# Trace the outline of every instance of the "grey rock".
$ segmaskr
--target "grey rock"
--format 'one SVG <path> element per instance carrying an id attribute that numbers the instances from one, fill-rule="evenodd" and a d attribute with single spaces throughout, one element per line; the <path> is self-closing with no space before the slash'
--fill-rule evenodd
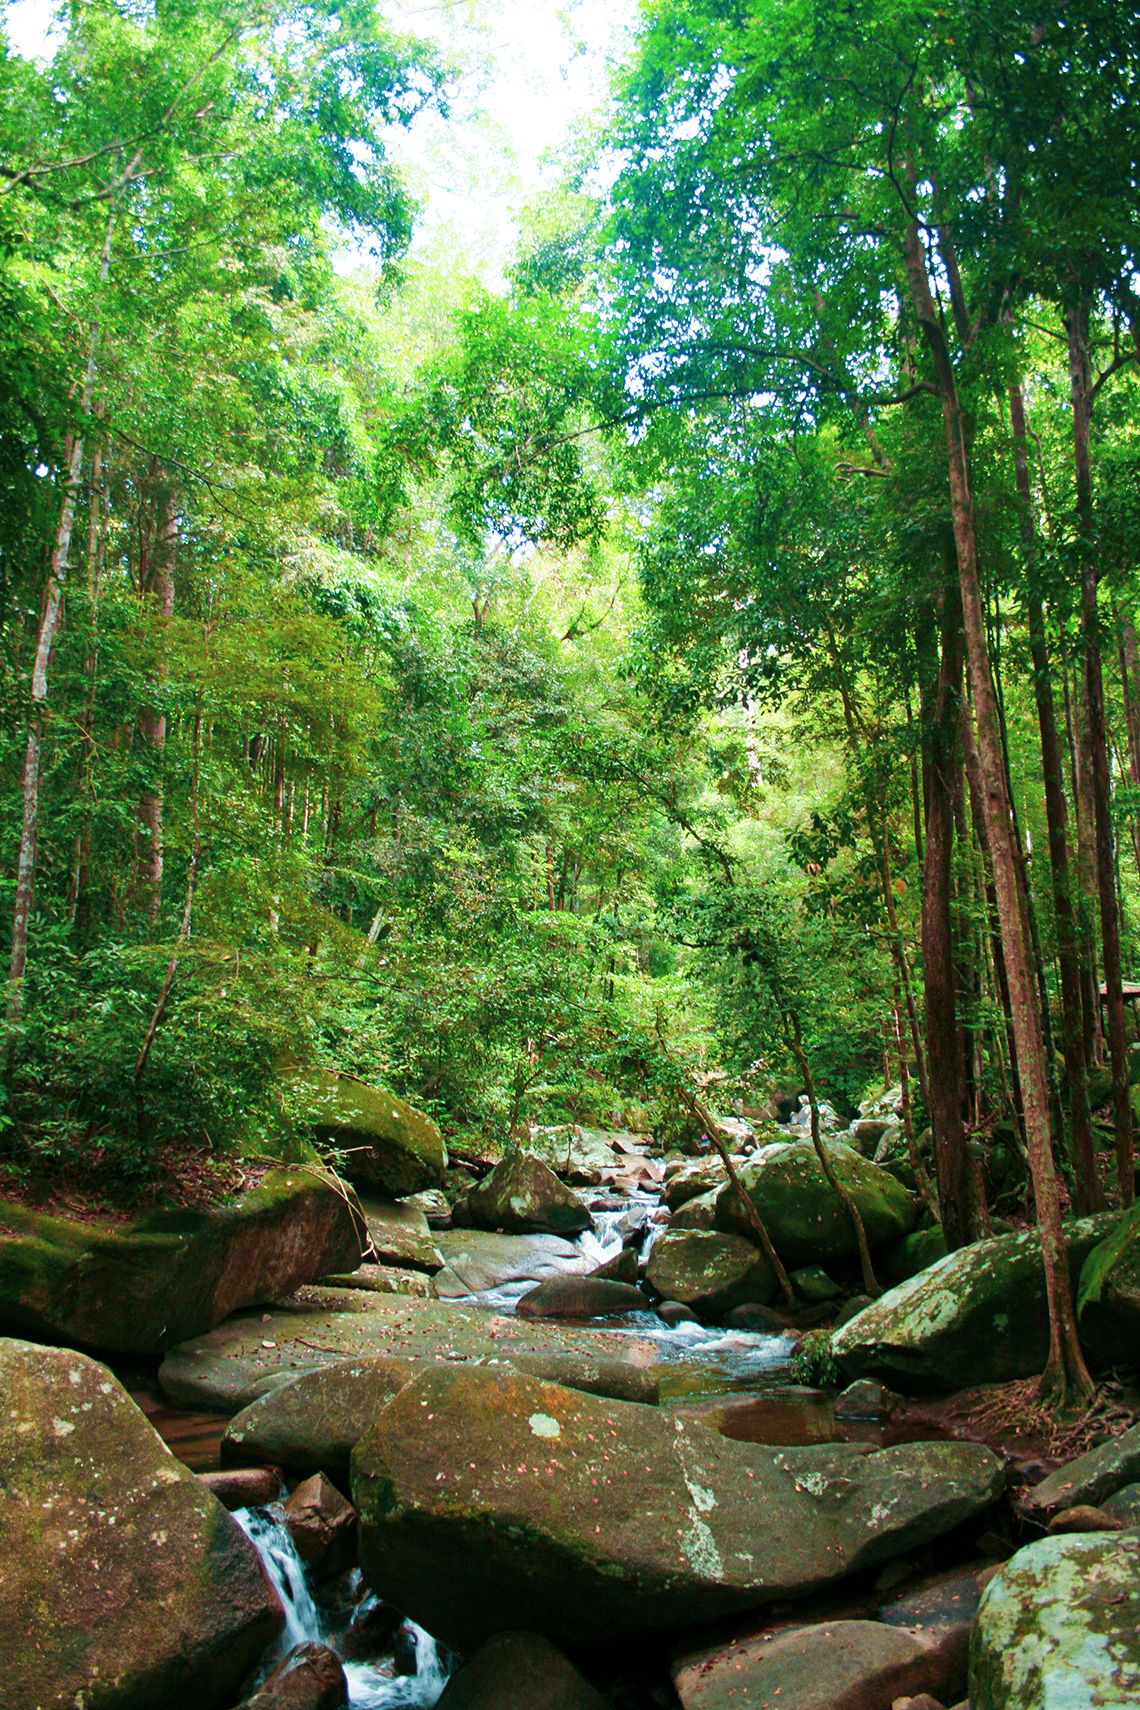
<path id="1" fill-rule="evenodd" d="M 433 1238 L 423 1209 L 412 1199 L 398 1201 L 363 1191 L 358 1196 L 374 1251 L 376 1263 L 401 1269 L 419 1270 L 431 1274 L 443 1268 L 444 1259 Z M 440 1190 L 427 1190 L 443 1199 Z"/>
<path id="2" fill-rule="evenodd" d="M 674 1686 L 685 1710 L 728 1710 L 778 1703 L 784 1710 L 890 1710 L 896 1698 L 921 1692 L 941 1693 L 953 1672 L 942 1649 L 932 1636 L 863 1620 L 833 1620 L 767 1632 L 683 1656 L 673 1668 Z"/>
<path id="3" fill-rule="evenodd" d="M 1050 1474 L 1028 1493 L 1023 1505 L 1028 1512 L 1043 1519 L 1079 1504 L 1097 1505 L 1140 1477 L 1140 1424 L 1075 1458 Z"/>
<path id="4" fill-rule="evenodd" d="M 555 1277 L 543 1282 L 516 1301 L 516 1314 L 524 1318 L 555 1318 L 586 1319 L 624 1314 L 629 1312 L 646 1310 L 649 1303 L 637 1288 L 624 1282 L 588 1275 Z"/>
<path id="5" fill-rule="evenodd" d="M 538 1633 L 500 1632 L 478 1647 L 449 1679 L 436 1710 L 508 1710 L 542 1710 L 609 1710 L 609 1703 L 548 1640 Z"/>
<path id="6" fill-rule="evenodd" d="M 690 1306 L 699 1316 L 718 1317 L 741 1305 L 752 1303 L 768 1304 L 776 1289 L 775 1273 L 762 1251 L 743 1237 L 716 1231 L 677 1230 L 672 1227 L 653 1244 L 646 1273 L 648 1283 L 664 1298 Z"/>
<path id="7" fill-rule="evenodd" d="M 436 1275 L 434 1281 L 437 1294 L 443 1299 L 484 1292 L 512 1281 L 525 1280 L 541 1281 L 570 1271 L 585 1272 L 589 1264 L 574 1245 L 560 1236 L 501 1234 L 480 1230 L 441 1232 L 439 1239 L 440 1249 L 446 1262 L 446 1271 Z"/>
<path id="8" fill-rule="evenodd" d="M 522 1152 L 510 1152 L 468 1196 L 468 1204 L 475 1227 L 519 1234 L 546 1233 L 565 1236 L 573 1236 L 593 1227 L 593 1219 L 577 1196 L 540 1160 Z"/>

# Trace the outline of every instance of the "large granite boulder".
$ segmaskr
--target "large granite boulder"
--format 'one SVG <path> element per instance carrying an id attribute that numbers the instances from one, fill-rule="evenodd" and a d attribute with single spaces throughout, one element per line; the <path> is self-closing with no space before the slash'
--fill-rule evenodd
<path id="1" fill-rule="evenodd" d="M 1140 1701 L 1140 1536 L 1133 1532 L 1060 1535 L 1045 1538 L 1017 1552 L 988 1585 L 975 1620 L 970 1653 L 970 1704 L 973 1710 L 1121 1710 Z"/>
<path id="2" fill-rule="evenodd" d="M 1081 1339 L 1094 1361 L 1106 1365 L 1118 1363 L 1135 1364 L 1140 1348 L 1140 1208 L 1134 1208 L 1088 1255 L 1081 1269 L 1078 1288 L 1079 1327 Z"/>
<path id="3" fill-rule="evenodd" d="M 374 1591 L 451 1645 L 465 1651 L 511 1621 L 575 1646 L 672 1630 L 814 1590 L 928 1542 L 986 1507 L 1003 1487 L 1000 1463 L 987 1449 L 964 1443 L 920 1443 L 874 1452 L 856 1443 L 781 1450 L 728 1440 L 692 1422 L 489 1368 L 438 1367 L 426 1372 L 391 1401 L 352 1454 L 352 1494 L 361 1519 L 361 1567 Z"/>
<path id="4" fill-rule="evenodd" d="M 318 1142 L 335 1147 L 343 1156 L 343 1172 L 355 1183 L 398 1199 L 441 1184 L 448 1157 L 438 1126 L 431 1119 L 386 1090 L 331 1071 L 317 1070 L 306 1073 L 297 1083 L 299 1115 L 314 1129 Z"/>
<path id="5" fill-rule="evenodd" d="M 516 1314 L 526 1318 L 553 1318 L 586 1319 L 619 1315 L 648 1310 L 649 1302 L 636 1286 L 616 1279 L 589 1275 L 552 1277 L 519 1298 L 515 1305 Z"/>
<path id="6" fill-rule="evenodd" d="M 152 1355 L 210 1329 L 241 1307 L 272 1301 L 332 1271 L 354 1271 L 362 1256 L 363 1219 L 353 1197 L 331 1173 L 309 1164 L 274 1170 L 233 1204 L 208 1209 L 155 1212 L 128 1227 L 112 1229 L 41 1214 L 9 1201 L 0 1206 L 0 1324 L 48 1339 L 61 1339 L 119 1353 Z"/>
<path id="7" fill-rule="evenodd" d="M 434 1278 L 437 1295 L 445 1299 L 481 1293 L 498 1288 L 509 1282 L 525 1280 L 537 1282 L 570 1272 L 585 1273 L 591 1262 L 570 1242 L 560 1236 L 501 1234 L 486 1230 L 466 1229 L 438 1233 L 437 1239 L 446 1266 Z"/>
<path id="8" fill-rule="evenodd" d="M 531 1321 L 446 1302 L 349 1290 L 330 1290 L 264 1314 L 234 1317 L 211 1332 L 170 1350 L 159 1369 L 159 1383 L 173 1407 L 233 1414 L 284 1382 L 343 1360 L 383 1355 L 446 1361 L 513 1359 L 521 1355 L 619 1362 L 646 1372 L 657 1366 L 659 1354 L 654 1342 L 625 1334 L 540 1320 Z"/>
<path id="9" fill-rule="evenodd" d="M 857 1239 L 851 1218 L 832 1190 L 810 1140 L 763 1147 L 740 1174 L 742 1186 L 758 1212 L 782 1261 L 792 1267 L 851 1257 L 857 1253 Z M 829 1144 L 829 1161 L 861 1214 L 869 1246 L 874 1249 L 903 1238 L 914 1227 L 915 1209 L 912 1197 L 888 1171 L 866 1160 L 851 1147 Z M 721 1228 L 748 1236 L 751 1226 L 731 1184 L 724 1185 L 717 1200 L 717 1216 Z"/>
<path id="10" fill-rule="evenodd" d="M 692 1200 L 713 1192 L 719 1193 L 725 1183 L 725 1170 L 719 1158 L 701 1160 L 683 1165 L 668 1175 L 663 1196 L 667 1207 L 675 1213 Z"/>
<path id="11" fill-rule="evenodd" d="M 1049 1348 L 1048 1313 L 1039 1233 L 1035 1230 L 994 1237 L 953 1252 L 885 1294 L 834 1333 L 831 1352 L 846 1379 L 874 1376 L 897 1388 L 910 1391 L 955 1390 L 979 1384 L 1005 1382 L 1030 1376 L 1044 1368 Z M 1119 1213 L 1110 1213 L 1066 1225 L 1068 1258 L 1074 1282 L 1088 1253 L 1112 1226 Z"/>
<path id="12" fill-rule="evenodd" d="M 579 1198 L 541 1161 L 521 1151 L 516 1150 L 508 1153 L 468 1196 L 470 1215 L 476 1228 L 520 1234 L 546 1234 L 573 1236 L 593 1227 L 593 1219 Z"/>
<path id="13" fill-rule="evenodd" d="M 716 1186 L 685 1201 L 673 1214 L 669 1223 L 669 1231 L 711 1231 L 717 1228 L 716 1204 L 722 1183 L 718 1182 Z"/>
<path id="14" fill-rule="evenodd" d="M 221 1440 L 221 1460 L 228 1466 L 279 1467 L 302 1478 L 323 1470 L 335 1483 L 347 1485 L 351 1452 L 395 1395 L 426 1368 L 427 1360 L 393 1355 L 380 1355 L 341 1361 L 276 1385 L 231 1418 Z M 631 1403 L 655 1406 L 658 1400 L 658 1373 L 615 1358 L 584 1352 L 517 1352 L 509 1362 L 495 1359 L 494 1364 L 575 1389 Z"/>
<path id="15" fill-rule="evenodd" d="M 683 1303 L 702 1316 L 718 1318 L 739 1305 L 754 1303 L 765 1305 L 772 1299 L 776 1289 L 775 1273 L 762 1250 L 742 1237 L 717 1231 L 679 1230 L 672 1227 L 652 1245 L 646 1280 L 664 1299 Z"/>
<path id="16" fill-rule="evenodd" d="M 4 1635 L 0 1701 L 14 1710 L 134 1710 L 180 1702 L 204 1710 L 233 1702 L 240 1682 L 284 1624 L 283 1612 L 252 1543 L 208 1489 L 172 1456 L 146 1419 L 105 1367 L 75 1351 L 0 1340 L 0 1524 L 0 1630 Z"/>

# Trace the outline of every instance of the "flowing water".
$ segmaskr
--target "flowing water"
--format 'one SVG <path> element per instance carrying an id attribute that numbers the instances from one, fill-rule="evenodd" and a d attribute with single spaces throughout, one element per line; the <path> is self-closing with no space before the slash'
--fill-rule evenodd
<path id="1" fill-rule="evenodd" d="M 261 1677 L 298 1644 L 317 1641 L 339 1652 L 352 1626 L 357 1626 L 379 1602 L 366 1593 L 339 1618 L 318 1604 L 292 1540 L 275 1507 L 236 1510 L 234 1517 L 258 1550 L 267 1573 L 279 1596 L 287 1619 L 283 1633 L 262 1659 Z M 405 1669 L 414 1654 L 414 1671 L 399 1673 L 393 1649 L 371 1662 L 354 1658 L 344 1663 L 351 1710 L 392 1710 L 396 1707 L 430 1710 L 441 1694 L 453 1663 L 450 1654 L 421 1628 L 405 1620 L 399 1629 Z"/>

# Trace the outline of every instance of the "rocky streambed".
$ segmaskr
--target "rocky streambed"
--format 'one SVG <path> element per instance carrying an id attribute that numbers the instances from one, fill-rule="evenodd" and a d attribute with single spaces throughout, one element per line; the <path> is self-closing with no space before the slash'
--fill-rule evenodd
<path id="1" fill-rule="evenodd" d="M 532 1149 L 440 1195 L 441 1150 L 423 1117 L 354 1084 L 350 1109 L 321 1085 L 324 1129 L 357 1161 L 357 1197 L 311 1162 L 259 1186 L 246 1204 L 131 1235 L 64 1231 L 22 1211 L 0 1223 L 0 1364 L 0 1628 L 14 1640 L 0 1678 L 0 1706 L 257 1706 L 259 1710 L 416 1705 L 690 1710 L 744 1705 L 889 1710 L 900 1700 L 993 1707 L 1132 1703 L 1140 1698 L 1139 1427 L 1029 1489 L 1025 1462 L 932 1426 L 884 1387 L 944 1389 L 1017 1374 L 1034 1356 L 1040 1313 L 1029 1237 L 1013 1236 L 941 1258 L 904 1177 L 867 1157 L 891 1126 L 879 1112 L 829 1142 L 893 1292 L 862 1300 L 853 1240 L 800 1129 L 757 1136 L 738 1123 L 736 1165 L 796 1287 L 789 1309 L 717 1160 L 666 1160 L 635 1135 L 574 1129 L 532 1135 Z M 824 1352 L 854 1384 L 838 1399 L 793 1383 L 788 1360 L 803 1330 L 840 1325 Z M 1108 1240 L 1127 1250 L 1120 1218 L 1073 1232 L 1077 1276 Z"/>

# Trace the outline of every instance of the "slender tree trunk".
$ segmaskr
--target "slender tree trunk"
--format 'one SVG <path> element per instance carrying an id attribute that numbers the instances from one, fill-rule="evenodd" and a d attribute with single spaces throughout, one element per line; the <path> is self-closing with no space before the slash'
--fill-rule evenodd
<path id="1" fill-rule="evenodd" d="M 44 713 L 48 698 L 48 668 L 61 611 L 69 563 L 72 532 L 81 481 L 84 439 L 77 433 L 71 439 L 63 501 L 53 542 L 48 580 L 33 663 L 30 716 L 22 783 L 22 824 L 18 856 L 6 1011 L 8 1061 L 12 1061 L 22 1012 L 29 921 L 32 913 L 39 810 L 39 779 Z M 90 410 L 95 378 L 99 328 L 96 322 L 91 329 L 88 357 L 80 402 L 85 415 Z M 100 265 L 100 285 L 107 281 L 115 217 L 113 211 L 107 223 Z"/>
<path id="2" fill-rule="evenodd" d="M 139 856 L 136 869 L 136 887 L 152 926 L 157 922 L 160 910 L 164 859 L 163 836 L 163 788 L 161 777 L 166 735 L 166 714 L 151 704 L 141 708 L 138 719 L 139 734 L 151 757 L 152 780 L 139 797 L 138 816 L 141 834 Z M 174 561 L 178 532 L 176 494 L 164 482 L 157 497 L 153 543 L 145 568 L 140 563 L 140 593 L 151 600 L 155 611 L 166 621 L 173 616 L 175 589 Z M 160 669 L 159 679 L 166 675 Z"/>
<path id="3" fill-rule="evenodd" d="M 1097 1178 L 1088 1098 L 1087 1065 L 1082 1031 L 1081 992 L 1078 936 L 1071 895 L 1067 813 L 1060 742 L 1056 724 L 1043 605 L 1035 580 L 1035 543 L 1027 453 L 1024 405 L 1019 382 L 1010 386 L 1011 425 L 1013 433 L 1016 484 L 1022 508 L 1021 527 L 1027 558 L 1026 602 L 1035 699 L 1039 726 L 1062 1011 L 1062 1036 L 1068 1086 L 1076 1208 L 1083 1215 L 1101 1208 L 1104 1202 Z"/>
<path id="4" fill-rule="evenodd" d="M 1096 866 L 1113 1085 L 1114 1133 L 1118 1180 L 1122 1206 L 1134 1201 L 1134 1155 L 1121 960 L 1120 929 L 1115 880 L 1114 835 L 1100 644 L 1100 628 L 1097 593 L 1098 573 L 1092 546 L 1093 513 L 1090 440 L 1091 394 L 1088 352 L 1089 308 L 1086 300 L 1073 309 L 1067 319 L 1078 519 L 1082 541 L 1081 610 L 1096 839 Z"/>
<path id="5" fill-rule="evenodd" d="M 946 334 L 931 292 L 922 240 L 913 220 L 906 229 L 907 274 L 912 303 L 934 363 L 943 410 L 946 453 L 969 671 L 972 685 L 985 818 L 990 841 L 996 893 L 1022 1081 L 1027 1147 L 1040 1229 L 1050 1322 L 1050 1353 L 1043 1383 L 1059 1396 L 1074 1388 L 1087 1396 L 1094 1390 L 1079 1343 L 1049 1126 L 1049 1096 L 1032 959 L 1025 939 L 995 694 L 987 645 L 985 616 L 978 573 L 975 524 L 960 401 Z"/>
<path id="6" fill-rule="evenodd" d="M 964 654 L 960 599 L 956 585 L 945 589 L 942 596 L 940 661 L 938 683 L 929 721 L 929 762 L 927 770 L 927 816 L 922 906 L 922 939 L 929 1103 L 941 1220 L 948 1247 L 953 1250 L 975 1239 L 970 1212 L 965 1135 L 962 1120 L 962 1093 L 951 911 L 952 858 L 954 834 L 953 773 L 956 768 Z"/>
<path id="7" fill-rule="evenodd" d="M 727 1139 L 710 1111 L 685 1087 L 680 1087 L 680 1100 L 700 1124 L 720 1158 L 742 1214 L 751 1226 L 763 1251 L 771 1264 L 788 1309 L 794 1312 L 798 1303 L 786 1270 L 775 1249 L 763 1220 L 746 1191 L 732 1159 Z"/>

